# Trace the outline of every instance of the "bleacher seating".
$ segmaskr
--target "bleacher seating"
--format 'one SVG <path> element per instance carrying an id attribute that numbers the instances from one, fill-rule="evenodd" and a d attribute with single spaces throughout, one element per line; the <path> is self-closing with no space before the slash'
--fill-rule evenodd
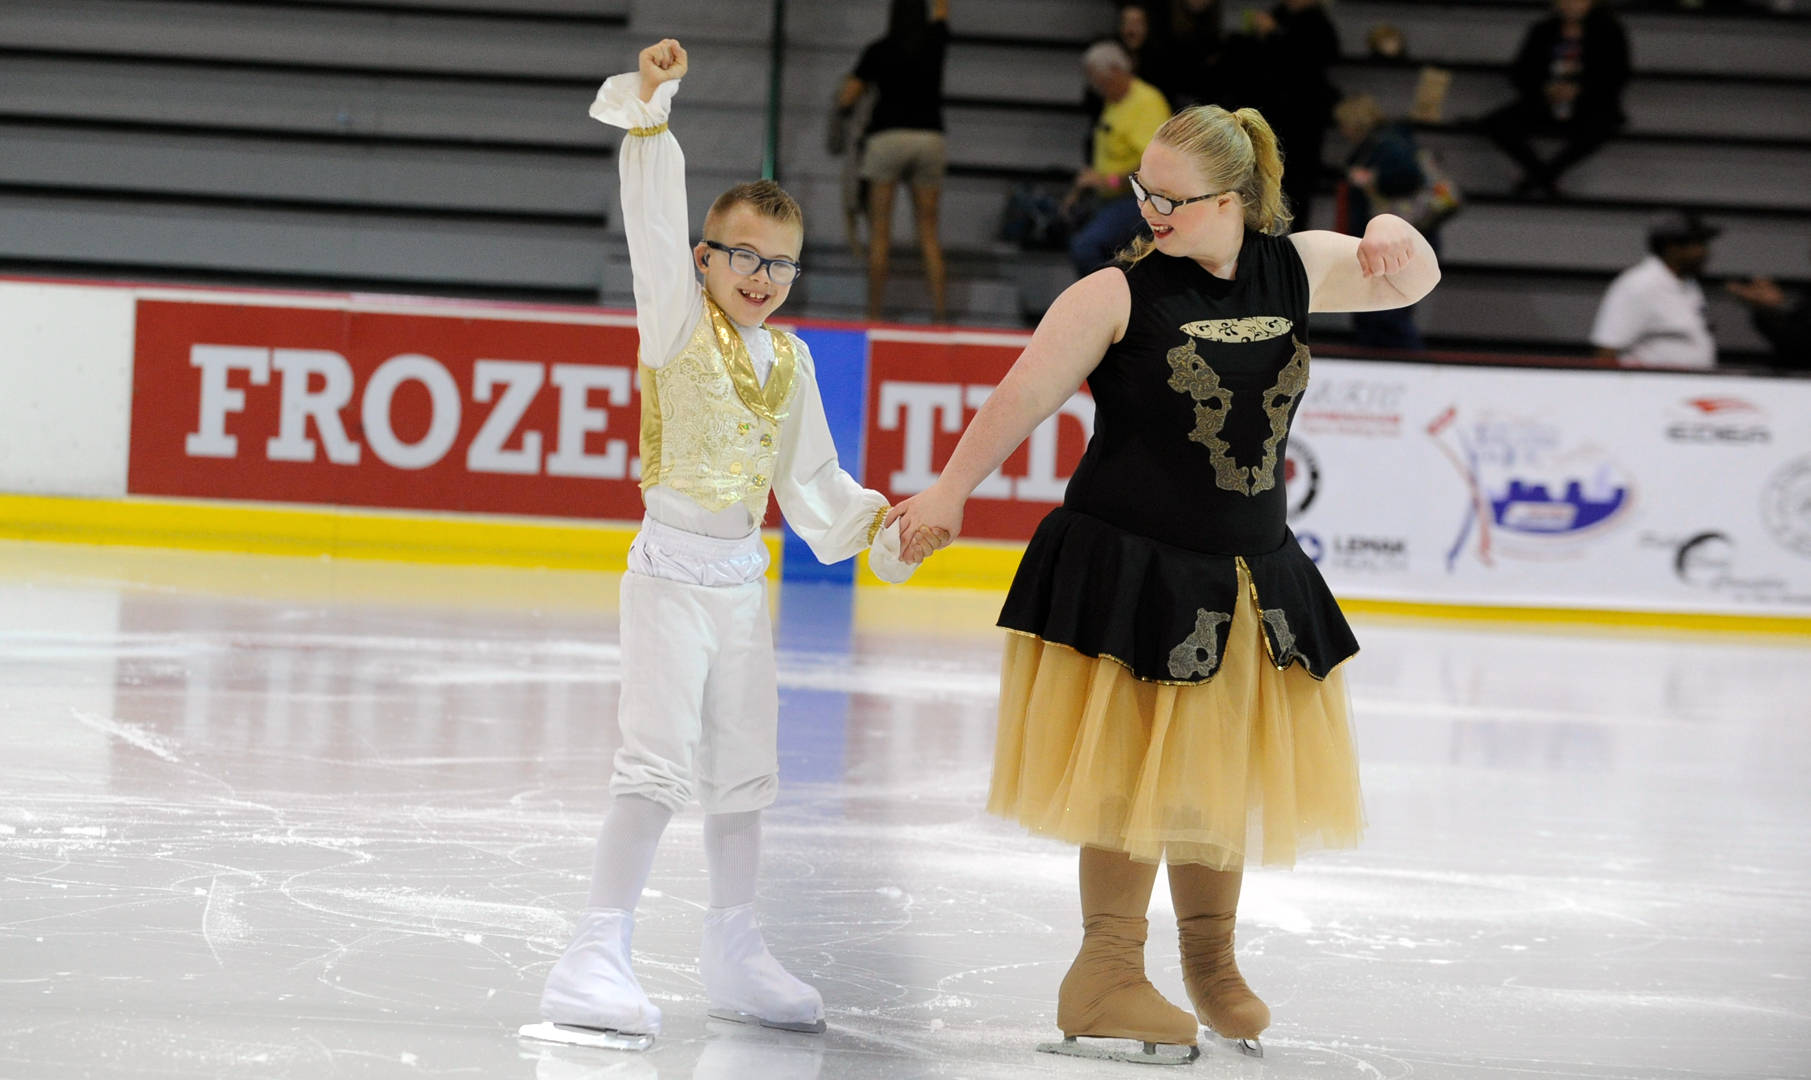
<path id="1" fill-rule="evenodd" d="M 694 219 L 722 187 L 760 171 L 767 109 L 771 1 L 728 8 L 715 0 L 11 0 L 0 8 L 0 270 L 391 289 L 629 303 L 629 282 L 615 200 L 614 137 L 584 114 L 599 77 L 626 66 L 646 39 L 679 36 L 697 61 L 675 126 L 688 146 Z M 1510 199 L 1511 166 L 1463 122 L 1508 98 L 1501 67 L 1543 4 L 1523 0 L 1340 0 L 1333 8 L 1347 51 L 1335 81 L 1405 110 L 1417 69 L 1363 58 L 1365 29 L 1386 21 L 1404 29 L 1415 60 L 1454 71 L 1444 122 L 1422 132 L 1466 189 L 1470 204 L 1442 236 L 1446 280 L 1421 313 L 1431 340 L 1449 348 L 1580 349 L 1598 296 L 1612 274 L 1641 256 L 1645 220 L 1660 207 L 1691 206 L 1725 228 L 1709 268 L 1714 275 L 1769 274 L 1803 287 L 1811 268 L 1811 18 L 1648 9 L 1625 11 L 1636 62 L 1626 131 L 1567 178 L 1567 200 L 1552 205 Z M 1076 166 L 1085 135 L 1078 57 L 1083 43 L 1111 27 L 1109 0 L 955 0 L 947 85 L 952 168 L 942 206 L 954 315 L 965 324 L 1017 325 L 1023 308 L 1058 289 L 1069 273 L 1061 255 L 1019 253 L 993 237 L 1011 184 L 1040 177 L 1055 185 Z M 854 318 L 864 307 L 863 266 L 843 242 L 840 161 L 824 149 L 830 99 L 861 47 L 883 29 L 883 0 L 787 4 L 779 172 L 808 210 L 808 267 L 789 313 Z M 1719 295 L 1712 304 L 1719 340 L 1736 357 L 1761 350 L 1738 304 Z M 893 307 L 904 319 L 923 318 L 929 302 L 902 245 Z M 1320 329 L 1336 339 L 1344 323 L 1332 317 Z M 911 235 L 901 199 L 898 242 Z"/>

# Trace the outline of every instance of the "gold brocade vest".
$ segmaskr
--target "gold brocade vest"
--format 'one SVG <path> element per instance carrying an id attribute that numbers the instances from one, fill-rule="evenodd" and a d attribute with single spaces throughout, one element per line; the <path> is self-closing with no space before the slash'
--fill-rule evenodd
<path id="1" fill-rule="evenodd" d="M 797 361 L 791 341 L 784 332 L 769 328 L 774 348 L 774 364 L 765 385 L 759 381 L 742 338 L 723 310 L 706 294 L 704 314 L 682 352 L 657 370 L 642 364 L 642 400 L 640 442 L 643 490 L 657 484 L 673 488 L 713 513 L 742 502 L 757 523 L 765 518 L 781 430 L 797 389 Z"/>

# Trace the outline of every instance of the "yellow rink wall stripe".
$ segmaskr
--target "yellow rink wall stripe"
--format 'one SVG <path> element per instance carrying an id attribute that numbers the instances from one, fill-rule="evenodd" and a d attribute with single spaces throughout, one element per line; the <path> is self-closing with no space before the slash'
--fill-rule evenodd
<path id="1" fill-rule="evenodd" d="M 228 551 L 259 554 L 455 564 L 478 564 L 621 572 L 637 527 L 632 523 L 581 524 L 562 519 L 530 519 L 435 515 L 356 508 L 306 509 L 275 505 L 136 498 L 108 499 L 0 495 L 0 538 Z M 778 534 L 765 537 L 777 576 L 780 548 Z"/>
<path id="2" fill-rule="evenodd" d="M 105 499 L 0 494 L 0 539 L 154 547 L 310 557 L 621 572 L 637 526 L 624 522 L 578 524 L 568 520 L 436 515 L 361 508 L 302 509 L 289 506 L 149 498 Z M 1485 605 L 1341 598 L 1342 608 L 1355 615 L 1513 624 L 1811 636 L 1811 617 Z M 930 558 L 909 583 L 909 587 L 1004 593 L 1023 553 L 1023 544 L 995 541 L 965 541 Z M 765 538 L 773 563 L 768 576 L 777 578 L 781 561 L 780 536 L 770 532 Z M 923 611 L 926 625 L 935 624 L 946 609 L 932 603 Z M 858 582 L 884 588 L 867 569 L 862 559 Z"/>
<path id="3" fill-rule="evenodd" d="M 1342 610 L 1357 615 L 1515 624 L 1539 624 L 1624 630 L 1705 631 L 1811 636 L 1811 617 L 1607 609 L 1583 609 L 1462 603 L 1441 603 L 1351 598 L 1340 596 Z M 931 557 L 907 584 L 916 587 L 973 589 L 1003 593 L 1009 585 L 1024 549 L 1022 544 L 966 540 Z M 864 585 L 883 585 L 863 566 L 859 582 Z M 935 620 L 935 612 L 927 612 L 927 617 Z"/>

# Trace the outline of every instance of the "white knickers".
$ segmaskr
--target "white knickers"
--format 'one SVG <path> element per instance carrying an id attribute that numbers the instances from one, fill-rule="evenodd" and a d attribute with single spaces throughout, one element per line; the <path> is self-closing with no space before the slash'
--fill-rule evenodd
<path id="1" fill-rule="evenodd" d="M 618 719 L 624 741 L 615 756 L 611 793 L 642 796 L 677 812 L 695 796 L 708 813 L 742 812 L 771 806 L 777 790 L 777 681 L 764 573 L 768 560 L 759 533 L 729 541 L 685 532 L 648 519 L 631 550 L 629 571 L 622 577 L 620 610 L 623 675 Z"/>

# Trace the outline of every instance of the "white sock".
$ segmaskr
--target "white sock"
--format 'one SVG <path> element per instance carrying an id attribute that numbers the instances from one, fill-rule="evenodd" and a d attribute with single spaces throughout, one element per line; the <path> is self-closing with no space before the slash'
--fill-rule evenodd
<path id="1" fill-rule="evenodd" d="M 728 908 L 752 902 L 755 898 L 760 849 L 760 810 L 737 813 L 706 814 L 703 833 L 709 873 L 709 901 L 712 908 Z"/>
<path id="2" fill-rule="evenodd" d="M 614 799 L 602 827 L 596 849 L 588 906 L 633 912 L 649 877 L 659 840 L 673 813 L 665 807 L 648 799 L 624 794 Z"/>

